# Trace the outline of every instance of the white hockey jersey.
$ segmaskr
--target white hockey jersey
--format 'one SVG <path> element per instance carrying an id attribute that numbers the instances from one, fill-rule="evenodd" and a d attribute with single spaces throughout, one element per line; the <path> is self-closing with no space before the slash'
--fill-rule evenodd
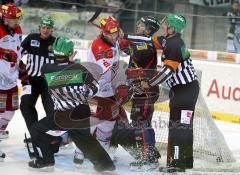
<path id="1" fill-rule="evenodd" d="M 3 59 L 0 59 L 0 89 L 3 90 L 7 90 L 17 86 L 18 72 L 18 66 L 21 56 L 20 48 L 22 31 L 21 30 L 20 26 L 17 26 L 15 30 L 12 34 L 8 33 L 8 32 L 5 27 L 1 24 L 0 25 L 0 48 L 2 49 L 6 49 L 11 50 L 17 53 L 17 61 L 16 63 L 7 61 Z"/>
<path id="2" fill-rule="evenodd" d="M 115 95 L 115 88 L 114 83 L 119 67 L 120 51 L 120 47 L 118 42 L 113 46 L 112 46 L 105 41 L 104 40 L 100 34 L 99 37 L 93 41 L 93 42 L 88 50 L 87 57 L 87 62 L 94 63 L 96 64 L 96 69 L 102 68 L 101 69 L 99 77 L 98 75 L 99 90 L 96 96 L 103 97 L 109 97 Z"/>

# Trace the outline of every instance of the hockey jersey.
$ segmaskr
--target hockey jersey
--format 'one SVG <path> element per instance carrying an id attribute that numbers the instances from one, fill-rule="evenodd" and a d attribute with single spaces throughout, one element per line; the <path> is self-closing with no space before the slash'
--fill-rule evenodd
<path id="1" fill-rule="evenodd" d="M 1 23 L 0 24 L 0 49 L 7 49 L 13 51 L 17 54 L 17 61 L 15 62 L 10 62 L 3 59 L 0 59 L 0 89 L 3 90 L 7 90 L 17 86 L 18 72 L 18 66 L 20 59 L 21 55 L 20 48 L 22 31 L 20 26 L 17 26 L 15 30 L 9 30 L 6 26 Z"/>
<path id="2" fill-rule="evenodd" d="M 43 65 L 42 69 L 42 73 L 48 85 L 48 90 L 54 103 L 54 109 L 59 111 L 63 111 L 75 108 L 81 104 L 87 104 L 88 98 L 96 94 L 98 85 L 97 86 L 97 82 L 85 67 L 79 64 L 75 64 L 68 62 L 60 62 L 52 64 L 47 64 Z"/>
<path id="3" fill-rule="evenodd" d="M 95 79 L 98 79 L 99 86 L 99 90 L 96 96 L 103 97 L 107 97 L 114 96 L 115 94 L 115 87 L 114 83 L 119 68 L 120 52 L 120 46 L 118 42 L 114 45 L 109 42 L 105 39 L 103 35 L 100 34 L 97 39 L 95 39 L 88 50 L 87 57 L 87 62 L 94 63 L 96 64 L 96 69 L 100 68 L 99 77 Z"/>

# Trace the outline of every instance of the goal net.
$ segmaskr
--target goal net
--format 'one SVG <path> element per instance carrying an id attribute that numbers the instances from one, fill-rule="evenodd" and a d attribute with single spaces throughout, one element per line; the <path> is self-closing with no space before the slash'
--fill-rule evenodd
<path id="1" fill-rule="evenodd" d="M 210 113 L 202 95 L 200 91 L 197 103 L 195 109 L 194 122 L 193 126 L 194 134 L 194 158 L 200 159 L 216 163 L 228 163 L 236 161 L 227 145 L 223 136 L 220 131 L 217 127 Z M 155 111 L 152 122 L 152 125 L 155 130 L 157 146 L 163 155 L 166 150 L 168 138 L 168 126 L 169 118 L 168 95 L 169 90 L 165 87 L 161 87 L 160 93 L 160 97 L 159 97 L 161 101 L 155 105 Z"/>
<path id="2" fill-rule="evenodd" d="M 194 123 L 193 125 L 194 129 L 194 158 L 204 160 L 208 162 L 221 163 L 227 163 L 236 162 L 236 161 L 227 145 L 223 136 L 220 131 L 217 127 L 210 113 L 202 95 L 200 91 L 197 103 L 195 108 Z M 169 100 L 168 96 L 169 90 L 166 86 L 160 86 L 160 90 L 159 99 L 155 106 L 155 110 L 152 121 L 152 125 L 155 131 L 156 142 L 161 154 L 164 155 L 166 152 L 168 137 L 169 108 L 168 105 Z M 120 84 L 125 84 L 126 80 L 125 72 L 127 68 L 127 63 L 123 61 L 118 65 L 120 70 L 115 78 L 117 80 L 112 84 L 117 84 L 116 87 Z M 130 112 L 130 109 L 128 105 L 125 105 L 124 109 Z M 200 80 L 201 75 L 200 72 L 197 72 Z M 96 71 L 95 67 L 91 71 Z"/>

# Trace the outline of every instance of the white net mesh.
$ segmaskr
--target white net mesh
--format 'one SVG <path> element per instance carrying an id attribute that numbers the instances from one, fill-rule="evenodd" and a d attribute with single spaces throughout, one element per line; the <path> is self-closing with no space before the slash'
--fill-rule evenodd
<path id="1" fill-rule="evenodd" d="M 196 158 L 212 162 L 219 163 L 228 163 L 236 161 L 227 145 L 223 136 L 220 131 L 215 124 L 214 120 L 212 118 L 207 106 L 201 93 L 200 92 L 196 106 L 194 118 L 194 158 Z M 160 98 L 162 102 L 157 103 L 155 107 L 155 112 L 153 118 L 152 124 L 155 130 L 157 146 L 163 155 L 166 150 L 167 143 L 168 137 L 168 125 L 169 117 L 168 96 L 168 92 L 166 88 L 162 88 L 161 91 Z"/>

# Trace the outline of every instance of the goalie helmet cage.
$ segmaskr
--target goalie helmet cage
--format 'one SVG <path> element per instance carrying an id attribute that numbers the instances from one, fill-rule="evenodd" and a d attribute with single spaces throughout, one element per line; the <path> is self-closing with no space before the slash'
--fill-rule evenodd
<path id="1" fill-rule="evenodd" d="M 224 163 L 231 163 L 236 161 L 227 145 L 223 135 L 217 127 L 212 117 L 204 100 L 203 96 L 200 91 L 199 95 L 195 110 L 193 125 L 194 139 L 193 149 L 194 153 L 194 158 L 195 158 L 209 162 L 212 162 L 217 164 Z M 153 116 L 152 125 L 155 130 L 155 135 L 158 149 L 162 153 L 166 152 L 168 136 L 169 109 L 168 104 L 168 90 L 164 87 L 160 87 L 160 95 L 159 100 L 162 101 L 155 105 L 155 111 Z"/>

